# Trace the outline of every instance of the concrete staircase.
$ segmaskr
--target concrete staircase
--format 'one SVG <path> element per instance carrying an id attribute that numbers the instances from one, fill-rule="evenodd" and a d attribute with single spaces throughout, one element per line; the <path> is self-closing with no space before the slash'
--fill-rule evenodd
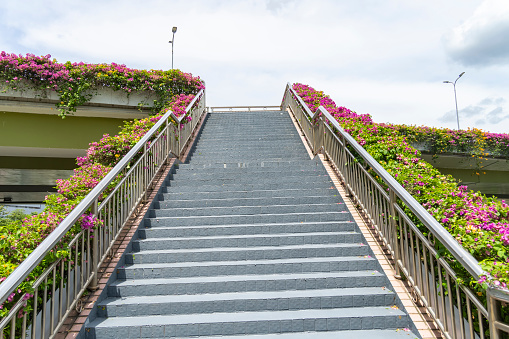
<path id="1" fill-rule="evenodd" d="M 417 338 L 414 326 L 369 248 L 321 163 L 310 159 L 287 112 L 212 112 L 207 119 L 188 164 L 182 164 L 145 220 L 132 244 L 132 252 L 125 255 L 126 265 L 117 269 L 117 280 L 108 287 L 108 296 L 98 304 L 96 319 L 89 323 L 85 333 L 88 338 L 186 338 L 190 337 L 255 338 Z"/>

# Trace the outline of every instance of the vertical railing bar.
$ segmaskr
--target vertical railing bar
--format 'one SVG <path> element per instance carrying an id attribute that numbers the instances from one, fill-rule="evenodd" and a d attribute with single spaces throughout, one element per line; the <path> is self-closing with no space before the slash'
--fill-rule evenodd
<path id="1" fill-rule="evenodd" d="M 65 261 L 63 257 L 60 261 L 60 275 L 61 275 L 59 287 L 59 300 L 58 319 L 61 319 L 63 314 L 64 298 L 64 287 L 65 267 Z"/>
<path id="2" fill-rule="evenodd" d="M 426 298 L 426 307 L 431 307 L 432 304 L 431 301 L 430 283 L 428 259 L 428 253 L 429 251 L 426 246 L 423 246 L 423 252 L 424 272 L 424 284 L 423 292 L 421 293 L 425 294 Z"/>
<path id="3" fill-rule="evenodd" d="M 479 328 L 479 334 L 481 339 L 484 339 L 485 337 L 484 330 L 483 317 L 482 313 L 480 309 L 478 309 Z"/>
<path id="4" fill-rule="evenodd" d="M 454 312 L 454 308 L 453 297 L 452 299 L 453 293 L 451 283 L 450 275 L 446 270 L 446 280 L 448 293 L 449 307 L 449 317 L 450 321 L 449 321 L 451 326 L 450 331 L 452 333 L 452 337 L 454 338 L 458 337 L 456 335 L 456 328 Z"/>
<path id="5" fill-rule="evenodd" d="M 462 299 L 460 285 L 458 281 L 456 281 L 455 284 L 457 302 L 458 316 L 459 321 L 460 325 L 460 337 L 465 339 L 466 335 L 464 323 Z"/>
<path id="6" fill-rule="evenodd" d="M 472 313 L 471 304 L 470 298 L 466 294 L 467 306 L 467 312 L 468 322 L 469 328 L 470 338 L 475 338 L 474 333 L 473 317 Z"/>
<path id="7" fill-rule="evenodd" d="M 417 259 L 418 268 L 417 281 L 416 283 L 419 289 L 420 295 L 421 299 L 425 297 L 424 292 L 425 288 L 424 283 L 424 275 L 422 262 L 423 260 L 421 259 L 424 252 L 424 248 L 425 248 L 424 244 L 422 243 L 422 239 L 420 239 L 416 236 L 417 255 L 418 261 Z M 421 248 L 422 245 L 422 250 Z"/>
<path id="8" fill-rule="evenodd" d="M 55 306 L 56 298 L 55 294 L 56 288 L 56 273 L 57 265 L 55 265 L 52 270 L 52 284 L 51 297 L 50 318 L 50 335 L 54 334 L 55 326 L 54 320 L 55 314 Z"/>
<path id="9" fill-rule="evenodd" d="M 44 338 L 46 327 L 46 313 L 47 305 L 47 276 L 46 276 L 43 282 L 43 286 L 44 290 L 43 295 L 42 309 L 41 314 L 42 312 L 41 332 L 41 338 Z"/>
<path id="10" fill-rule="evenodd" d="M 12 317 L 10 327 L 10 339 L 15 339 L 16 320 L 16 316 Z M 3 330 L 2 331 L 3 333 Z"/>
<path id="11" fill-rule="evenodd" d="M 418 251 L 416 254 L 416 246 L 415 242 L 419 240 L 417 239 L 416 238 L 414 242 L 414 233 L 407 227 L 407 223 L 408 222 L 404 221 L 406 228 L 405 236 L 409 236 L 411 254 L 412 264 L 410 268 L 409 266 L 409 272 L 411 272 L 411 274 L 414 280 L 414 284 L 417 284 L 417 278 L 416 280 L 417 272 L 417 268 L 416 255 L 419 255 Z"/>
<path id="12" fill-rule="evenodd" d="M 87 280 L 85 258 L 84 253 L 85 255 L 85 236 L 86 232 L 83 232 L 80 238 L 80 242 L 81 246 L 80 251 L 80 265 L 82 274 L 79 276 L 81 276 L 80 281 L 80 288 L 83 288 Z"/>
<path id="13" fill-rule="evenodd" d="M 443 283 L 443 270 L 441 262 L 437 262 L 437 265 L 439 272 L 438 271 L 440 294 L 440 299 L 439 297 L 440 302 L 439 306 L 441 318 L 443 318 L 443 322 L 444 330 L 445 332 L 449 332 L 449 325 L 447 317 L 445 299 L 445 293 Z"/>
<path id="14" fill-rule="evenodd" d="M 27 314 L 29 314 L 25 311 L 24 310 L 23 315 L 22 326 L 21 339 L 25 339 L 26 338 L 27 326 Z"/>
<path id="15" fill-rule="evenodd" d="M 33 310 L 32 315 L 33 313 L 32 320 L 33 318 L 32 325 L 32 331 L 31 338 L 34 339 L 36 338 L 36 331 L 37 323 L 36 319 L 37 313 L 37 305 L 38 293 L 38 289 L 37 287 L 34 291 L 34 303 Z"/>

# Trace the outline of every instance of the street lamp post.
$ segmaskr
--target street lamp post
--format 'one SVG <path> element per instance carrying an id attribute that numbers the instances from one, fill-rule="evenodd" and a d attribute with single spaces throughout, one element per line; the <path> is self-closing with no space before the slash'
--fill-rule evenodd
<path id="1" fill-rule="evenodd" d="M 457 118 L 457 127 L 458 131 L 460 129 L 459 122 L 459 116 L 458 111 L 457 98 L 455 85 L 459 78 L 461 78 L 465 73 L 466 72 L 462 72 L 454 82 L 448 81 L 443 81 L 443 83 L 449 83 L 453 84 L 455 99 L 456 110 Z"/>
<path id="2" fill-rule="evenodd" d="M 172 62 L 171 69 L 173 69 L 173 58 L 174 42 L 174 37 L 177 30 L 177 27 L 173 27 L 172 30 L 173 35 L 172 36 L 172 40 L 169 41 L 170 44 L 172 44 Z"/>

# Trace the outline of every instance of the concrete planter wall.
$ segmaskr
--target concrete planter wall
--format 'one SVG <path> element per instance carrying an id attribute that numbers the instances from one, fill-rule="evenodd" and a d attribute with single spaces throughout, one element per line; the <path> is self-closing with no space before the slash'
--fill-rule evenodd
<path id="1" fill-rule="evenodd" d="M 125 92 L 120 90 L 116 91 L 110 88 L 103 87 L 93 89 L 87 92 L 93 96 L 89 102 L 92 105 L 96 104 L 103 105 L 116 105 L 138 107 L 140 103 L 147 107 L 153 107 L 153 100 L 157 99 L 155 94 L 149 91 L 139 92 L 138 91 L 129 93 L 129 95 Z M 20 86 L 20 90 L 13 90 L 9 88 L 0 88 L 0 100 L 1 97 L 13 99 L 21 99 L 24 101 L 32 100 L 37 101 L 51 101 L 57 103 L 60 99 L 59 94 L 51 90 L 36 90 L 32 89 L 28 86 Z"/>

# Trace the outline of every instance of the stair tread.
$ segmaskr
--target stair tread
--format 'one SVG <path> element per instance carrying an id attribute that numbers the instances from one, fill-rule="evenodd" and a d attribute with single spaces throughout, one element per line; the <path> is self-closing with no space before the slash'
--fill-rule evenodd
<path id="1" fill-rule="evenodd" d="M 266 280 L 264 281 L 287 279 L 308 279 L 312 278 L 321 279 L 333 278 L 383 276 L 383 274 L 374 270 L 360 270 L 358 271 L 324 272 L 302 273 L 292 273 L 270 274 L 257 276 L 253 275 L 241 275 L 219 276 L 189 277 L 165 278 L 134 279 L 124 280 L 118 280 L 112 283 L 112 286 L 122 286 L 145 285 L 166 284 L 189 283 L 227 282 L 232 282 L 236 281 L 240 282 L 258 280 Z"/>
<path id="2" fill-rule="evenodd" d="M 190 253 L 213 252 L 232 252 L 241 251 L 272 250 L 276 246 L 254 246 L 250 247 L 220 247 L 206 248 L 172 249 L 149 250 L 145 250 L 137 252 L 128 253 L 133 255 L 144 254 L 167 253 Z M 367 246 L 362 243 L 335 243 L 333 244 L 306 244 L 278 246 L 277 247 L 278 250 L 290 249 L 294 249 L 296 248 L 301 249 L 340 248 L 358 246 Z"/>
<path id="3" fill-rule="evenodd" d="M 290 333 L 262 334 L 244 335 L 242 337 L 236 336 L 221 336 L 220 339 L 237 339 L 241 338 L 250 339 L 311 339 L 315 338 L 320 339 L 353 339 L 357 338 L 370 339 L 387 339 L 398 338 L 417 339 L 418 337 L 408 329 L 404 328 L 405 329 L 397 329 L 383 330 L 379 329 L 375 330 L 358 330 L 336 331 L 323 331 L 313 332 L 309 331 L 298 333 L 294 332 Z M 217 339 L 217 336 L 199 336 L 203 339 Z M 192 337 L 181 337 L 181 339 L 186 339 Z"/>
<path id="4" fill-rule="evenodd" d="M 171 216 L 151 217 L 147 219 L 174 219 L 197 218 L 210 218 L 227 217 L 246 216 L 242 214 L 232 214 L 230 215 L 223 215 L 201 216 Z M 263 214 L 264 215 L 266 216 L 271 215 L 314 215 L 317 213 L 315 212 L 304 212 L 302 213 L 273 213 Z M 330 212 L 320 212 L 320 214 L 351 214 L 347 211 L 332 211 Z M 251 216 L 262 215 L 262 214 L 249 214 L 249 216 Z"/>
<path id="5" fill-rule="evenodd" d="M 393 295 L 394 293 L 385 287 L 344 287 L 346 288 L 323 289 L 298 290 L 276 291 L 254 291 L 246 292 L 224 293 L 186 295 L 150 296 L 132 297 L 112 298 L 108 298 L 101 302 L 100 305 L 144 304 L 149 303 L 164 303 L 193 302 L 223 300 L 261 299 L 305 298 L 310 297 L 325 297 L 342 296 L 365 295 Z"/>
<path id="6" fill-rule="evenodd" d="M 155 228 L 146 228 L 147 231 L 153 230 L 168 229 L 173 229 L 180 228 L 178 229 L 193 228 L 203 228 L 236 227 L 242 226 L 243 227 L 268 227 L 282 225 L 313 225 L 336 224 L 354 224 L 354 221 L 318 221 L 308 222 L 305 221 L 301 222 L 294 222 L 282 223 L 278 222 L 272 223 L 247 223 L 237 224 L 215 225 L 199 225 L 185 226 L 187 225 L 179 226 L 162 226 Z"/>
<path id="7" fill-rule="evenodd" d="M 240 208 L 274 208 L 283 207 L 314 206 L 335 206 L 340 205 L 344 206 L 345 204 L 342 202 L 330 202 L 326 203 L 313 202 L 309 203 L 295 204 L 290 204 L 282 205 L 284 204 L 266 206 L 268 205 L 248 205 L 226 206 L 214 206 L 192 207 L 181 207 L 159 208 L 154 209 L 155 211 L 174 210 L 172 211 L 179 210 L 208 210 L 206 209 L 213 210 L 229 209 Z"/>
<path id="8" fill-rule="evenodd" d="M 213 323 L 236 322 L 247 321 L 251 322 L 256 321 L 287 320 L 316 318 L 323 319 L 338 317 L 352 318 L 397 316 L 406 316 L 406 314 L 397 308 L 387 307 L 362 307 L 360 308 L 342 308 L 284 311 L 237 312 L 224 312 L 201 314 L 156 315 L 148 316 L 126 317 L 99 318 L 93 321 L 91 325 L 99 328 L 103 326 L 113 327 L 122 326 L 165 325 L 208 323 Z"/>
<path id="9" fill-rule="evenodd" d="M 298 237 L 302 237 L 318 235 L 320 236 L 329 235 L 353 235 L 360 234 L 359 232 L 351 231 L 340 231 L 336 232 L 320 232 L 298 233 L 285 233 L 263 234 L 250 234 L 246 235 L 224 236 L 203 236 L 181 237 L 175 237 L 153 238 L 135 240 L 140 242 L 149 241 L 162 241 L 177 240 L 181 241 L 192 240 L 203 240 L 226 239 L 241 239 L 264 238 L 270 237 L 273 238 Z"/>
<path id="10" fill-rule="evenodd" d="M 371 261 L 376 259 L 371 257 L 361 256 L 354 257 L 350 256 L 351 257 L 336 257 L 302 258 L 272 259 L 250 260 L 241 261 L 244 266 L 250 265 L 273 264 L 298 263 L 313 263 L 324 262 L 328 263 L 332 262 L 359 261 Z M 171 267 L 181 267 L 204 266 L 226 266 L 239 265 L 239 261 L 204 261 L 202 262 L 194 262 L 172 263 L 167 263 L 133 264 L 123 268 L 127 270 L 136 269 L 151 269 Z"/>

